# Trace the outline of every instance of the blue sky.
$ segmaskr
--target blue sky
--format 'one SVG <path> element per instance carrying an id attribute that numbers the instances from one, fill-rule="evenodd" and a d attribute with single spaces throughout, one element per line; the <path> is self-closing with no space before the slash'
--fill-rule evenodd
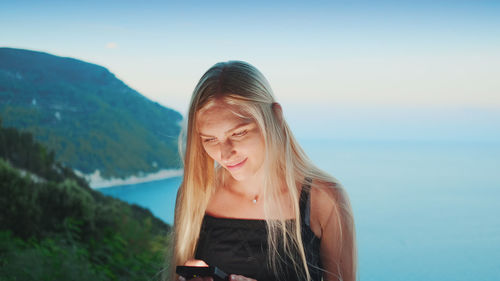
<path id="1" fill-rule="evenodd" d="M 324 132 L 326 138 L 500 140 L 500 1 L 272 1 L 155 1 L 80 1 L 2 1 L 0 5 L 0 46 L 23 48 L 42 51 L 57 55 L 73 57 L 105 66 L 127 84 L 151 99 L 185 113 L 191 92 L 202 73 L 216 62 L 234 59 L 245 60 L 257 66 L 268 78 L 292 126 L 301 138 Z"/>

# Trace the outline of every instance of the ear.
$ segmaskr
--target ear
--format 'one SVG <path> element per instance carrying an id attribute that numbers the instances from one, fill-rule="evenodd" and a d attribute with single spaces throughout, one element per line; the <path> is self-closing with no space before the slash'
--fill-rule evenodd
<path id="1" fill-rule="evenodd" d="M 282 108 L 280 104 L 276 102 L 275 102 L 273 103 L 272 104 L 272 108 L 273 112 L 278 120 L 279 120 L 281 124 L 283 121 L 283 115 Z"/>

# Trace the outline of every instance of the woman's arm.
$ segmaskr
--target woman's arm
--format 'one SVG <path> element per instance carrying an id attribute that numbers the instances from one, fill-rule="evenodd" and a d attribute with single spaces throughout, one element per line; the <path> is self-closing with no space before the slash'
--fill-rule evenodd
<path id="1" fill-rule="evenodd" d="M 325 281 L 355 281 L 356 277 L 357 259 L 354 222 L 351 208 L 348 197 L 343 188 L 325 184 L 311 190 L 311 227 L 316 226 L 316 234 L 320 234 L 321 241 L 320 252 L 322 264 L 325 271 L 323 275 Z"/>

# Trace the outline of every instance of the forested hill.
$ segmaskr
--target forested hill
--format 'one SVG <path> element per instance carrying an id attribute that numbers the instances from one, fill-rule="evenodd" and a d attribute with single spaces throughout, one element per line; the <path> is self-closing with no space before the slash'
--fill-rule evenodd
<path id="1" fill-rule="evenodd" d="M 86 281 L 90 280 L 113 281 L 160 280 L 169 243 L 170 226 L 153 216 L 150 211 L 136 205 L 131 205 L 92 189 L 70 169 L 55 161 L 52 152 L 34 140 L 31 133 L 0 127 L 0 280 L 5 281 L 24 280 L 28 281 L 63 280 Z"/>
<path id="2" fill-rule="evenodd" d="M 31 133 L 50 150 L 55 151 L 55 159 L 88 175 L 99 169 L 102 177 L 124 177 L 166 169 L 181 167 L 177 151 L 177 137 L 180 130 L 179 123 L 182 117 L 179 113 L 149 100 L 122 82 L 104 67 L 70 58 L 60 57 L 40 52 L 8 48 L 0 48 L 0 116 L 4 127 L 14 127 Z"/>

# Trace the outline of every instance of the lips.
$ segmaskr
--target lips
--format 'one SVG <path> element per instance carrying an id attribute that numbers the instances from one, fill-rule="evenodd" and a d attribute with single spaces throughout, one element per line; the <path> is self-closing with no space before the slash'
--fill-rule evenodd
<path id="1" fill-rule="evenodd" d="M 243 166 L 245 163 L 247 159 L 246 157 L 245 159 L 240 162 L 233 165 L 226 165 L 226 167 L 230 170 L 234 170 L 239 168 Z"/>

